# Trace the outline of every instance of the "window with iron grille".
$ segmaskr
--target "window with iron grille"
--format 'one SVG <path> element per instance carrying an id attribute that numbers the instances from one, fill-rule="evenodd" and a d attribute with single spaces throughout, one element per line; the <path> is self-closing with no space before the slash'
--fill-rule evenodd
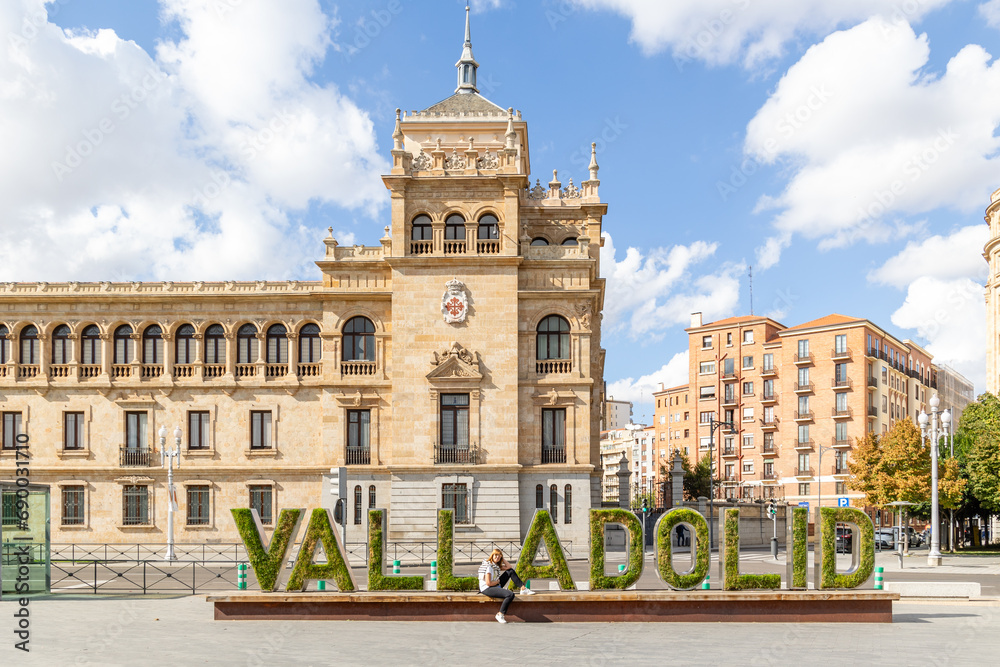
<path id="1" fill-rule="evenodd" d="M 22 416 L 20 412 L 4 412 L 3 416 L 2 441 L 1 445 L 3 449 L 12 449 L 16 448 L 18 444 L 16 439 L 17 435 L 22 434 Z"/>
<path id="2" fill-rule="evenodd" d="M 188 413 L 188 424 L 189 428 L 188 439 L 189 449 L 194 450 L 210 448 L 211 443 L 210 436 L 210 413 L 206 411 L 192 411 Z"/>
<path id="3" fill-rule="evenodd" d="M 370 463 L 370 410 L 347 410 L 347 465 L 366 465 Z"/>
<path id="4" fill-rule="evenodd" d="M 62 526 L 82 525 L 85 523 L 84 506 L 85 491 L 84 486 L 67 486 L 62 488 Z"/>
<path id="5" fill-rule="evenodd" d="M 84 413 L 80 412 L 66 412 L 64 415 L 64 450 L 78 450 L 83 448 L 83 435 Z"/>
<path id="6" fill-rule="evenodd" d="M 552 484 L 550 487 L 550 515 L 553 523 L 558 523 L 558 492 L 556 484 Z"/>
<path id="7" fill-rule="evenodd" d="M 535 505 L 536 509 L 544 509 L 544 487 L 539 483 L 536 487 L 536 500 Z"/>
<path id="8" fill-rule="evenodd" d="M 358 484 L 354 490 L 354 525 L 361 525 L 362 521 L 362 487 Z"/>
<path id="9" fill-rule="evenodd" d="M 370 510 L 376 508 L 377 501 L 376 494 L 376 488 L 374 485 L 370 485 L 368 491 L 368 505 Z"/>
<path id="10" fill-rule="evenodd" d="M 17 497 L 15 493 L 2 493 L 2 526 L 15 526 L 20 525 L 20 518 L 17 509 Z"/>
<path id="11" fill-rule="evenodd" d="M 564 489 L 564 523 L 569 525 L 572 521 L 572 485 L 567 484 Z"/>
<path id="12" fill-rule="evenodd" d="M 127 526 L 144 525 L 150 525 L 149 500 L 148 487 L 143 485 L 134 485 L 130 486 L 125 486 L 123 490 L 123 525 Z"/>
<path id="13" fill-rule="evenodd" d="M 147 412 L 128 412 L 126 415 L 126 445 L 127 449 L 138 451 L 147 449 L 148 445 L 147 424 Z"/>
<path id="14" fill-rule="evenodd" d="M 454 524 L 470 524 L 470 518 L 468 508 L 468 496 L 466 484 L 442 484 L 442 507 L 445 509 L 450 509 L 454 510 Z"/>
<path id="15" fill-rule="evenodd" d="M 565 448 L 566 412 L 565 408 L 542 409 L 542 463 L 565 463 Z"/>
<path id="16" fill-rule="evenodd" d="M 272 445 L 272 416 L 270 411 L 251 411 L 251 449 L 269 449 Z"/>
<path id="17" fill-rule="evenodd" d="M 271 525 L 273 513 L 273 488 L 269 485 L 251 485 L 249 488 L 249 505 L 251 509 L 257 510 L 258 514 L 263 525 Z"/>
<path id="18" fill-rule="evenodd" d="M 441 394 L 441 423 L 440 441 L 442 449 L 469 449 L 469 394 Z"/>
<path id="19" fill-rule="evenodd" d="M 210 490 L 209 486 L 201 485 L 187 487 L 187 525 L 191 526 L 206 525 L 210 525 Z"/>

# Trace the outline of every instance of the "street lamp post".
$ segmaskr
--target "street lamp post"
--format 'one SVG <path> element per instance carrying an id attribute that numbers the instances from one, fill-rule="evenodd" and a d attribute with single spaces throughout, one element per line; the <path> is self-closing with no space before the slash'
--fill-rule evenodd
<path id="1" fill-rule="evenodd" d="M 174 459 L 177 459 L 178 467 L 182 433 L 180 426 L 174 430 L 175 442 L 175 447 L 172 451 L 166 448 L 167 429 L 162 425 L 158 432 L 161 450 L 161 465 L 166 464 L 168 468 L 167 503 L 168 518 L 167 533 L 167 550 L 164 557 L 164 561 L 176 561 L 174 549 L 173 515 L 176 510 L 175 493 L 173 482 L 173 471 Z"/>
<path id="2" fill-rule="evenodd" d="M 710 429 L 709 456 L 710 460 L 710 480 L 709 513 L 710 550 L 714 545 L 715 536 L 714 525 L 714 466 L 713 462 L 714 446 L 714 435 L 717 428 L 724 426 L 728 427 L 729 433 L 733 433 L 737 430 L 732 422 L 724 421 L 720 422 L 716 421 L 713 413 L 710 417 L 709 425 Z"/>
<path id="3" fill-rule="evenodd" d="M 940 399 L 936 393 L 929 400 L 931 411 L 930 417 L 923 410 L 918 416 L 922 437 L 930 436 L 931 458 L 931 539 L 930 552 L 928 556 L 928 566 L 941 566 L 942 556 L 940 549 L 940 516 L 938 492 L 938 451 L 939 427 L 938 407 L 940 403 Z M 951 416 L 948 410 L 941 415 L 940 422 L 942 429 L 946 433 L 950 425 Z"/>
<path id="4" fill-rule="evenodd" d="M 836 449 L 832 447 L 828 447 L 817 443 L 817 446 L 819 450 L 819 459 L 817 473 L 817 495 L 818 493 L 817 505 L 818 511 L 821 507 L 822 493 L 821 495 L 822 473 L 822 456 L 824 451 L 836 451 Z M 818 529 L 818 523 L 817 525 L 817 531 Z"/>

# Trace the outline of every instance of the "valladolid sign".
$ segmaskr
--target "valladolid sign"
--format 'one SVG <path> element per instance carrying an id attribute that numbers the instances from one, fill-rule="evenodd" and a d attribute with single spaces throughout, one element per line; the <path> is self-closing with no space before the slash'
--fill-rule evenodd
<path id="1" fill-rule="evenodd" d="M 866 582 L 874 570 L 874 530 L 870 517 L 856 508 L 823 508 L 817 511 L 819 534 L 815 561 L 814 586 L 819 589 L 855 589 Z M 644 569 L 642 529 L 638 518 L 631 512 L 618 509 L 590 509 L 590 590 L 624 590 L 638 581 Z M 708 575 L 710 563 L 709 529 L 706 519 L 693 509 L 679 508 L 662 515 L 655 525 L 656 573 L 669 588 L 680 591 L 695 589 Z M 358 589 L 343 546 L 328 509 L 314 509 L 311 515 L 285 590 L 302 591 L 309 580 L 333 581 L 342 593 Z M 307 511 L 299 509 L 282 510 L 269 543 L 265 546 L 263 526 L 255 509 L 231 509 L 262 592 L 275 592 L 289 551 Z M 548 511 L 536 510 L 515 568 L 521 579 L 556 579 L 563 590 L 576 590 L 558 536 Z M 719 568 L 723 590 L 766 590 L 782 588 L 781 574 L 741 574 L 739 570 L 739 509 L 725 509 L 719 529 Z M 368 554 L 368 590 L 396 591 L 425 589 L 424 576 L 386 575 L 383 527 L 387 524 L 386 510 L 374 509 L 369 510 Z M 785 587 L 792 590 L 807 588 L 808 509 L 790 507 L 787 534 L 788 554 Z M 455 577 L 453 571 L 453 510 L 438 510 L 437 591 L 478 590 L 476 577 Z M 617 576 L 605 574 L 605 527 L 616 523 L 629 531 L 628 568 Z M 696 538 L 692 546 L 690 568 L 680 573 L 673 566 L 671 537 L 677 525 L 685 525 Z M 849 524 L 855 538 L 851 565 L 845 572 L 837 571 L 835 542 L 837 523 Z M 550 559 L 547 565 L 534 565 L 538 548 L 543 539 Z M 314 562 L 319 544 L 327 558 L 325 563 Z"/>

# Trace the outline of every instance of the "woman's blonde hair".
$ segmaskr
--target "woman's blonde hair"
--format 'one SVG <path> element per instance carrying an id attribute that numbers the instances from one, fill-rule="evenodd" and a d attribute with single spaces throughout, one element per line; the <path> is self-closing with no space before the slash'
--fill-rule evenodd
<path id="1" fill-rule="evenodd" d="M 494 548 L 490 554 L 489 559 L 492 562 L 494 558 L 498 553 L 501 557 L 501 561 L 503 558 L 503 552 L 498 548 Z"/>

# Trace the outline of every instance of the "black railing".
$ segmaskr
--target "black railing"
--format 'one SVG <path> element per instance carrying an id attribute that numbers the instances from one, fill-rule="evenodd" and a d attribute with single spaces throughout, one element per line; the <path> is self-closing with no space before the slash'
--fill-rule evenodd
<path id="1" fill-rule="evenodd" d="M 434 452 L 434 460 L 435 464 L 458 464 L 475 465 L 480 463 L 478 449 L 468 447 L 464 448 L 458 447 L 436 446 Z"/>
<path id="2" fill-rule="evenodd" d="M 154 457 L 155 451 L 148 448 L 138 448 L 120 447 L 120 467 L 126 468 L 129 467 L 149 467 L 155 464 Z"/>
<path id="3" fill-rule="evenodd" d="M 543 447 L 541 454 L 542 454 L 542 464 L 559 463 L 566 463 L 566 451 L 564 447 L 556 448 L 547 448 Z"/>
<path id="4" fill-rule="evenodd" d="M 371 453 L 369 448 L 351 447 L 347 447 L 345 461 L 346 465 L 370 465 L 371 461 Z"/>

